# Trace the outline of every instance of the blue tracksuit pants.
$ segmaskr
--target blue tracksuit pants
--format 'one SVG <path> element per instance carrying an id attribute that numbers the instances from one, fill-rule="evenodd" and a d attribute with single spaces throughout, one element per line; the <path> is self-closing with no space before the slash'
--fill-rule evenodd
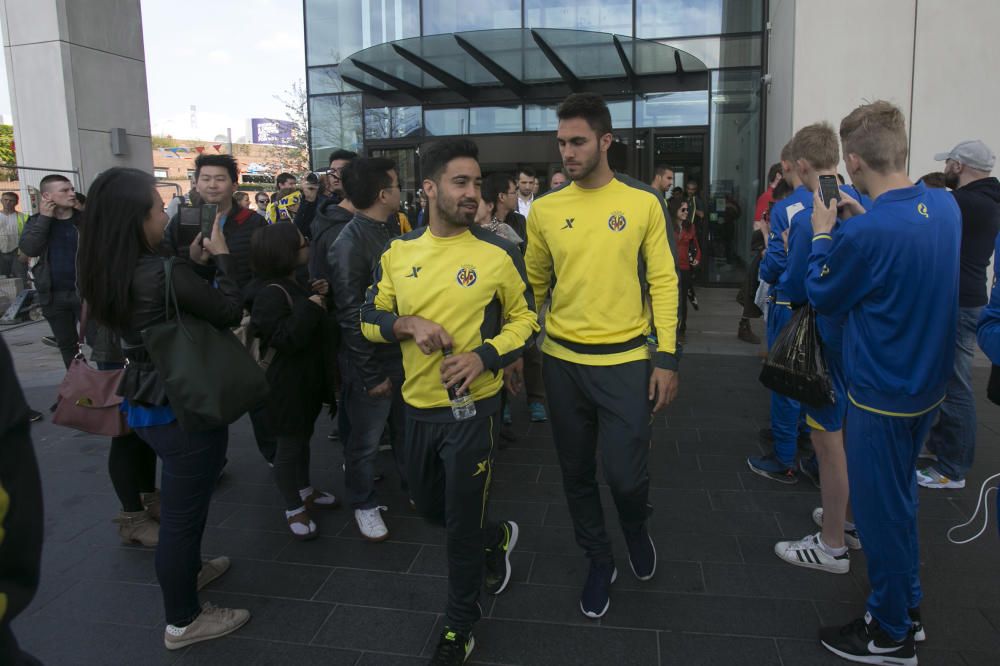
<path id="1" fill-rule="evenodd" d="M 918 454 L 934 419 L 937 410 L 918 416 L 887 416 L 859 408 L 852 403 L 848 407 L 845 440 L 850 493 L 855 522 L 866 554 L 871 591 L 866 608 L 893 639 L 902 641 L 911 625 L 907 610 L 919 606 L 922 596 L 919 578 L 919 548 L 916 519 L 918 500 L 915 471 Z"/>
<path id="2" fill-rule="evenodd" d="M 799 402 L 778 393 L 772 392 L 770 413 L 775 452 L 779 460 L 789 466 L 794 465 L 797 451 L 797 440 L 801 406 Z M 768 314 L 767 327 L 767 342 L 770 350 L 781 331 L 791 319 L 792 309 L 786 305 L 780 305 L 772 303 Z"/>

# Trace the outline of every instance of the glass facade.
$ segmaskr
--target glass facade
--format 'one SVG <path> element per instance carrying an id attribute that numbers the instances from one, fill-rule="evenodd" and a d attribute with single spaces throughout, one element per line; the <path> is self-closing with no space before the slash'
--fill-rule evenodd
<path id="1" fill-rule="evenodd" d="M 330 151 L 343 147 L 364 154 L 390 154 L 406 163 L 408 188 L 420 182 L 416 147 L 433 136 L 469 135 L 480 142 L 484 164 L 509 169 L 522 162 L 548 174 L 558 167 L 558 154 L 550 144 L 557 125 L 555 110 L 566 90 L 560 65 L 579 78 L 621 82 L 604 88 L 615 128 L 615 167 L 648 182 L 655 164 L 673 165 L 680 184 L 685 178 L 699 181 L 707 219 L 702 240 L 706 256 L 699 281 L 734 283 L 746 266 L 754 203 L 761 187 L 761 65 L 765 39 L 762 0 L 304 0 L 310 144 L 314 168 L 324 168 Z M 524 85 L 552 88 L 553 93 L 525 97 L 465 94 L 452 81 L 498 90 L 508 84 L 470 53 L 479 52 Z M 662 77 L 662 87 L 635 89 L 630 86 L 618 51 L 619 44 L 639 77 Z M 398 85 L 397 79 L 429 93 L 416 98 Z M 563 62 L 555 64 L 538 42 L 543 41 Z M 521 135 L 521 141 L 505 141 L 500 135 Z M 676 77 L 681 69 L 694 77 Z"/>

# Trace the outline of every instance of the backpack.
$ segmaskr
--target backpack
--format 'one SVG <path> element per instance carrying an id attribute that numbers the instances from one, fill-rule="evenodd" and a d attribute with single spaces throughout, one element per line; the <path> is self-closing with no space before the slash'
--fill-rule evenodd
<path id="1" fill-rule="evenodd" d="M 263 344 L 256 330 L 252 327 L 249 314 L 246 314 L 240 324 L 238 335 L 252 357 L 262 369 L 266 371 L 273 361 L 276 354 L 276 350 Z M 284 293 L 290 308 L 294 307 L 291 296 L 284 287 L 275 283 L 270 283 L 263 288 L 276 287 Z"/>

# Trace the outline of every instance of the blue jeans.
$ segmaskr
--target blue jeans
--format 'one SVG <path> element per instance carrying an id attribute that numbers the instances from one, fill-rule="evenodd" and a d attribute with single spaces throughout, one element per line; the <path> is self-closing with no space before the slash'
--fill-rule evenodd
<path id="1" fill-rule="evenodd" d="M 155 558 L 155 568 L 163 597 L 167 624 L 184 625 L 194 620 L 200 612 L 197 588 L 197 577 L 201 567 L 201 543 L 212 494 L 225 460 L 228 443 L 228 428 L 224 427 L 204 432 L 189 433 L 181 429 L 176 421 L 166 425 L 136 428 L 138 435 L 154 449 L 162 461 L 160 533 Z"/>
<path id="2" fill-rule="evenodd" d="M 377 505 L 374 481 L 376 459 L 383 432 L 388 426 L 391 444 L 404 485 L 406 481 L 402 452 L 405 421 L 405 406 L 401 396 L 402 376 L 392 376 L 393 393 L 391 398 L 376 398 L 369 395 L 355 369 L 348 361 L 344 366 L 343 403 L 346 403 L 347 416 L 350 426 L 345 442 L 345 482 L 349 502 L 353 509 L 371 509 Z"/>
<path id="3" fill-rule="evenodd" d="M 801 409 L 799 402 L 776 392 L 772 392 L 770 413 L 772 431 L 774 439 L 774 451 L 778 459 L 786 465 L 791 466 L 795 464 Z M 778 336 L 791 319 L 793 311 L 788 306 L 771 303 L 767 322 L 767 334 L 768 350 L 772 347 Z"/>
<path id="4" fill-rule="evenodd" d="M 976 341 L 976 331 L 982 308 L 959 308 L 954 372 L 947 387 L 947 397 L 940 407 L 938 420 L 931 430 L 927 445 L 928 449 L 939 457 L 935 467 L 942 475 L 954 480 L 964 479 L 973 463 L 975 450 L 976 422 L 976 408 L 971 382 L 971 367 Z"/>

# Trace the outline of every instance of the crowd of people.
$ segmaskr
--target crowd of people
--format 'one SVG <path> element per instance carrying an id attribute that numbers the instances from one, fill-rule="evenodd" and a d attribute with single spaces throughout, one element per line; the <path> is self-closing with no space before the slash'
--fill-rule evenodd
<path id="1" fill-rule="evenodd" d="M 184 428 L 174 396 L 177 371 L 155 363 L 148 331 L 178 314 L 241 338 L 266 379 L 270 399 L 249 411 L 257 447 L 273 474 L 291 536 L 306 542 L 319 534 L 314 513 L 349 505 L 360 536 L 379 543 L 392 535 L 377 490 L 376 456 L 382 446 L 391 450 L 404 491 L 417 513 L 445 528 L 448 566 L 446 618 L 431 664 L 462 664 L 472 653 L 481 591 L 498 596 L 509 586 L 519 533 L 517 522 L 490 513 L 489 494 L 499 440 L 512 437 L 509 401 L 524 392 L 532 421 L 550 422 L 576 542 L 590 562 L 578 603 L 585 617 L 600 618 L 608 613 L 617 572 L 596 475 L 598 451 L 625 541 L 630 572 L 640 581 L 652 580 L 658 567 L 655 540 L 648 528 L 651 418 L 676 398 L 688 303 L 697 308 L 691 273 L 701 262 L 703 206 L 694 180 L 675 193 L 671 169 L 658 167 L 652 186 L 611 170 L 607 160 L 613 137 L 609 109 L 597 94 L 573 94 L 558 107 L 557 141 L 564 166 L 541 196 L 534 172 L 481 174 L 477 145 L 466 139 L 442 139 L 421 148 L 421 208 L 412 228 L 402 208 L 399 172 L 392 159 L 335 151 L 325 175 L 279 176 L 276 195 L 239 196 L 237 165 L 230 155 L 199 155 L 192 194 L 165 207 L 151 174 L 113 167 L 93 181 L 81 212 L 71 182 L 55 174 L 40 181 L 41 213 L 26 220 L 14 216 L 20 254 L 37 260 L 31 275 L 67 368 L 87 335 L 100 368 L 124 368 L 118 392 L 129 433 L 111 440 L 108 470 L 122 509 L 116 521 L 122 541 L 156 548 L 155 567 L 165 611 L 164 645 L 171 650 L 234 633 L 250 619 L 249 611 L 202 604 L 197 592 L 230 569 L 229 558 L 201 559 L 201 542 L 213 491 L 227 461 L 228 422 Z M 943 155 L 946 190 L 906 177 L 907 139 L 902 111 L 885 101 L 857 107 L 835 130 L 823 121 L 798 130 L 769 173 L 739 328 L 740 338 L 753 341 L 748 319 L 765 314 L 770 346 L 801 307 L 813 307 L 835 399 L 819 408 L 774 392 L 770 428 L 761 434 L 773 452 L 746 460 L 753 473 L 788 485 L 804 474 L 821 489 L 821 505 L 811 514 L 821 531 L 774 547 L 788 564 L 841 574 L 850 571 L 850 550 L 865 549 L 871 592 L 864 615 L 847 626 L 820 629 L 821 644 L 842 658 L 866 663 L 917 664 L 915 644 L 926 639 L 920 613 L 916 486 L 961 488 L 972 461 L 975 427 L 969 360 L 978 323 L 980 345 L 1000 363 L 1000 291 L 986 307 L 986 268 L 1000 224 L 1000 183 L 989 175 L 996 158 L 982 142 L 968 142 Z M 0 465 L 1 486 L 34 502 L 38 481 L 26 428 L 29 411 L 7 366 L 0 432 L 17 436 L 22 474 Z M 344 448 L 344 498 L 312 485 L 309 442 L 326 405 Z M 185 238 L 180 206 L 214 205 L 212 232 Z M 0 657 L 17 654 L 8 618 L 26 605 L 23 593 L 0 620 Z M 835 176 L 842 157 L 852 184 L 825 199 L 820 182 Z M 37 585 L 38 560 L 20 563 L 25 588 Z M 28 556 L 41 534 L 8 529 L 6 539 L 25 539 Z M 935 462 L 918 473 L 917 460 L 924 445 Z"/>

